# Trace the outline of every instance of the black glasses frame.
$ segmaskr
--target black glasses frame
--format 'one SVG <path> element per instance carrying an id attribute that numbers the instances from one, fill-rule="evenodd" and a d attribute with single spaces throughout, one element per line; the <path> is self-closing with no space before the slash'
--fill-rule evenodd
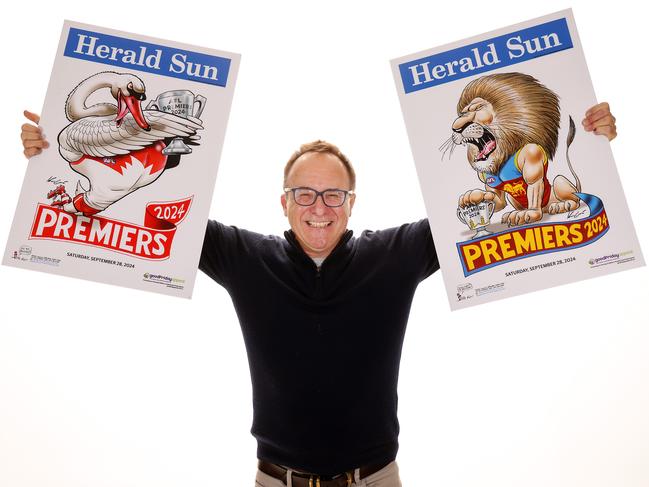
<path id="1" fill-rule="evenodd" d="M 344 190 L 336 188 L 332 188 L 326 189 L 322 191 L 318 191 L 312 188 L 308 187 L 295 187 L 293 188 L 284 188 L 285 193 L 291 192 L 293 195 L 293 201 L 300 206 L 311 206 L 316 202 L 318 197 L 322 197 L 321 198 L 325 206 L 335 208 L 342 206 L 347 200 L 348 196 L 355 194 L 353 190 Z M 326 202 L 324 194 L 331 191 L 342 192 L 344 195 L 343 201 L 338 205 L 331 205 Z M 295 192 L 298 190 L 307 190 L 312 191 L 315 195 L 312 201 L 308 204 L 302 204 L 297 201 Z"/>

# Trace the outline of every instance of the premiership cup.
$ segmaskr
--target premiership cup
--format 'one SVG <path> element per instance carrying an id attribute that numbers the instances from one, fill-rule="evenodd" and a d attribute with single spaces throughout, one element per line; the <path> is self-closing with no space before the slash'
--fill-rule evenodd
<path id="1" fill-rule="evenodd" d="M 156 110 L 172 114 L 186 119 L 193 118 L 199 119 L 205 106 L 206 98 L 200 95 L 194 95 L 190 90 L 174 90 L 161 93 L 158 97 L 150 101 L 146 108 L 148 110 Z M 170 143 L 162 152 L 165 155 L 177 155 L 190 154 L 193 150 L 183 142 L 182 137 L 176 137 Z M 198 104 L 198 108 L 194 107 Z"/>
<path id="2" fill-rule="evenodd" d="M 190 90 L 174 90 L 159 94 L 157 98 L 149 102 L 146 109 L 153 109 L 176 115 L 184 118 L 188 118 L 192 117 L 199 118 L 205 106 L 206 98 L 200 95 L 194 95 Z M 198 109 L 194 108 L 198 103 Z"/>
<path id="3" fill-rule="evenodd" d="M 476 230 L 476 234 L 470 239 L 473 239 L 492 234 L 485 229 L 490 223 L 490 219 L 493 214 L 495 207 L 495 203 L 492 201 L 483 201 L 479 203 L 457 208 L 457 215 L 458 219 L 468 226 L 472 230 Z"/>

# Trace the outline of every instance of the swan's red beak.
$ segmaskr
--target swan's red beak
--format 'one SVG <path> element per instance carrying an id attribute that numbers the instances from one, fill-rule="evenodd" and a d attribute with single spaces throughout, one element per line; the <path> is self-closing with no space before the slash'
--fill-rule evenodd
<path id="1" fill-rule="evenodd" d="M 121 89 L 118 93 L 118 113 L 115 120 L 118 127 L 120 126 L 124 118 L 129 111 L 138 125 L 144 130 L 148 131 L 152 128 L 150 126 L 144 117 L 140 103 L 140 97 L 131 94 L 127 95 L 122 94 Z M 143 100 L 144 95 L 141 95 Z"/>

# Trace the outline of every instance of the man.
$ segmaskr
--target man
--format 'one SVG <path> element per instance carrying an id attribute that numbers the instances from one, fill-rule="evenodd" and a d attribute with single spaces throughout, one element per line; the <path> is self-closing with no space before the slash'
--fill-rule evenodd
<path id="1" fill-rule="evenodd" d="M 253 433 L 258 443 L 259 467 L 256 484 L 265 487 L 328 487 L 341 486 L 392 487 L 401 485 L 395 460 L 398 447 L 397 382 L 401 350 L 411 302 L 418 283 L 440 268 L 427 220 L 381 231 L 365 231 L 356 239 L 346 227 L 355 201 L 355 173 L 349 160 L 332 144 L 320 141 L 304 145 L 286 163 L 281 203 L 291 229 L 281 237 L 262 235 L 208 221 L 199 268 L 227 289 L 232 298 L 241 325 L 250 364 L 253 392 Z M 583 122 L 585 129 L 612 139 L 616 136 L 615 122 L 606 103 L 590 108 Z M 26 157 L 31 157 L 48 147 L 37 126 L 25 124 L 21 133 Z M 38 124 L 38 115 L 24 112 L 30 120 Z"/>

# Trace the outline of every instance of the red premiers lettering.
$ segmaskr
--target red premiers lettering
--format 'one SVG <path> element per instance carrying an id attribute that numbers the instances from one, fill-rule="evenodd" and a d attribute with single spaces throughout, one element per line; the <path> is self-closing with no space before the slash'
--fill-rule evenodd
<path id="1" fill-rule="evenodd" d="M 159 260 L 167 259 L 170 255 L 172 244 L 176 229 L 174 224 L 156 226 L 168 228 L 157 228 L 134 225 L 130 223 L 96 216 L 73 215 L 55 207 L 39 204 L 30 233 L 30 238 L 56 240 L 100 247 L 141 258 Z"/>

